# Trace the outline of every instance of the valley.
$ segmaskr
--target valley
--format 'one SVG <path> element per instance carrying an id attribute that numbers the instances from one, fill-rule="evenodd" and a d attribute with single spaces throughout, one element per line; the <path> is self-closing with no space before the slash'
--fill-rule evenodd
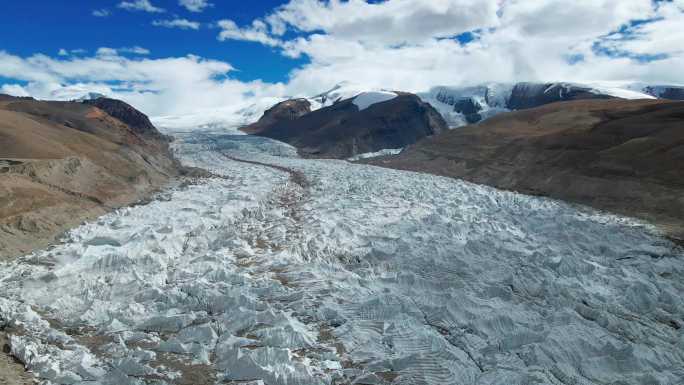
<path id="1" fill-rule="evenodd" d="M 530 384 L 677 383 L 684 379 L 684 342 L 682 338 L 684 250 L 665 239 L 651 225 L 554 200 L 503 191 L 454 179 L 334 160 L 301 159 L 293 146 L 224 129 L 214 132 L 202 131 L 174 132 L 173 151 L 185 165 L 209 169 L 215 177 L 195 179 L 161 193 L 145 205 L 122 208 L 71 231 L 63 244 L 0 264 L 0 323 L 11 339 L 12 353 L 45 383 L 162 384 Z"/>

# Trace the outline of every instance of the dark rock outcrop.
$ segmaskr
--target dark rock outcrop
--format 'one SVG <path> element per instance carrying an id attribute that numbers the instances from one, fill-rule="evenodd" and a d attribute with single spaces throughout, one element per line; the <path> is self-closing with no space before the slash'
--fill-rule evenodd
<path id="1" fill-rule="evenodd" d="M 506 108 L 513 110 L 518 110 L 532 108 L 556 102 L 577 100 L 594 99 L 612 99 L 613 97 L 608 95 L 591 92 L 591 88 L 576 85 L 560 83 L 527 83 L 523 82 L 515 85 L 507 102 Z"/>
<path id="2" fill-rule="evenodd" d="M 311 103 L 306 99 L 291 99 L 279 103 L 264 112 L 263 116 L 256 122 L 242 128 L 241 130 L 247 133 L 257 133 L 279 122 L 296 120 L 298 118 L 311 112 Z"/>
<path id="3" fill-rule="evenodd" d="M 131 127 L 136 133 L 146 136 L 157 137 L 163 136 L 158 132 L 149 119 L 147 115 L 144 114 L 128 104 L 119 100 L 101 97 L 101 98 L 85 100 L 81 103 L 96 107 Z"/>
<path id="4" fill-rule="evenodd" d="M 684 87 L 678 86 L 649 86 L 643 90 L 648 94 L 654 96 L 658 98 L 670 100 L 684 100 Z"/>
<path id="5" fill-rule="evenodd" d="M 586 100 L 551 104 L 537 108 L 501 114 L 473 126 L 467 126 L 425 139 L 408 148 L 398 155 L 366 161 L 380 166 L 431 173 L 459 178 L 500 188 L 553 197 L 652 221 L 676 239 L 684 239 L 684 103 L 659 100 Z"/>
<path id="6" fill-rule="evenodd" d="M 259 129 L 246 131 L 285 142 L 297 147 L 302 156 L 338 158 L 346 158 L 362 153 L 377 151 L 383 149 L 404 147 L 422 138 L 440 133 L 448 128 L 441 115 L 430 105 L 421 101 L 416 95 L 400 92 L 396 98 L 375 104 L 361 111 L 353 102 L 353 98 L 339 101 L 331 106 L 301 115 L 295 119 L 290 119 L 291 115 L 286 115 L 286 119 L 276 119 L 265 124 L 259 125 Z M 263 120 L 268 120 L 265 113 Z"/>

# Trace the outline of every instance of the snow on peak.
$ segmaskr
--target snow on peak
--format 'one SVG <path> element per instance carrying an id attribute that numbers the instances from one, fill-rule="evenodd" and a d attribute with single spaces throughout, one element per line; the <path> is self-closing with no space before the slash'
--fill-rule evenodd
<path id="1" fill-rule="evenodd" d="M 337 84 L 329 90 L 313 97 L 308 98 L 311 104 L 311 109 L 316 110 L 321 108 L 330 106 L 340 101 L 357 97 L 359 97 L 363 94 L 372 94 L 376 95 L 375 98 L 380 98 L 379 102 L 389 100 L 397 96 L 396 94 L 381 88 L 374 88 L 351 82 L 346 81 Z M 378 102 L 374 102 L 363 108 L 359 107 L 360 111 Z M 373 99 L 373 96 L 363 96 L 360 100 L 367 98 Z M 390 98 L 389 98 L 390 94 L 394 95 Z M 382 94 L 382 97 L 376 94 Z"/>
<path id="2" fill-rule="evenodd" d="M 592 93 L 602 94 L 611 96 L 623 99 L 656 99 L 656 97 L 652 95 L 646 93 L 641 90 L 633 90 L 626 87 L 617 87 L 605 84 L 599 83 L 592 83 L 587 86 L 591 88 Z"/>
<path id="3" fill-rule="evenodd" d="M 309 99 L 312 105 L 312 109 L 317 109 L 329 106 L 341 100 L 352 98 L 367 90 L 368 89 L 361 85 L 350 82 L 342 82 L 337 84 L 329 90 L 319 94 Z"/>
<path id="4" fill-rule="evenodd" d="M 79 102 L 93 100 L 106 97 L 104 94 L 95 92 L 88 92 L 88 93 L 84 95 L 77 99 L 75 100 Z"/>
<path id="5" fill-rule="evenodd" d="M 400 154 L 403 150 L 403 148 L 399 148 L 395 149 L 382 149 L 378 151 L 358 154 L 354 156 L 347 158 L 348 161 L 357 161 L 362 159 L 366 159 L 384 156 L 391 155 L 396 155 Z"/>
<path id="6" fill-rule="evenodd" d="M 353 102 L 358 108 L 360 112 L 375 104 L 391 100 L 398 96 L 395 92 L 379 91 L 372 91 L 370 92 L 364 92 L 360 94 L 354 98 Z"/>

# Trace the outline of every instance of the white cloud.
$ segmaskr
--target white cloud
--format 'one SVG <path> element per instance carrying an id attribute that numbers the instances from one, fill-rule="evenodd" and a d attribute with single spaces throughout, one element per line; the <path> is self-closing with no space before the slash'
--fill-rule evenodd
<path id="1" fill-rule="evenodd" d="M 16 84 L 6 84 L 1 87 L 0 88 L 0 94 L 4 94 L 13 96 L 22 97 L 26 97 L 30 96 L 29 92 L 20 85 Z"/>
<path id="2" fill-rule="evenodd" d="M 74 51 L 64 50 L 70 55 L 53 58 L 43 55 L 20 57 L 0 52 L 0 76 L 15 79 L 22 84 L 9 86 L 13 92 L 25 91 L 38 98 L 66 98 L 87 90 L 122 98 L 152 115 L 216 116 L 211 111 L 255 111 L 285 95 L 304 96 L 318 93 L 341 81 L 352 81 L 363 86 L 418 91 L 437 85 L 468 85 L 486 82 L 541 81 L 637 81 L 680 84 L 684 58 L 681 43 L 684 39 L 684 0 L 654 3 L 649 0 L 602 0 L 569 2 L 557 0 L 394 0 L 371 4 L 361 0 L 338 1 L 294 0 L 245 25 L 239 25 L 230 19 L 217 22 L 219 40 L 244 40 L 272 47 L 288 57 L 305 56 L 309 62 L 291 72 L 287 83 L 242 82 L 230 78 L 233 68 L 229 63 L 190 56 L 161 59 L 150 59 L 125 54 L 145 54 L 149 51 L 139 48 L 100 48 L 94 56 L 74 56 Z M 159 26 L 194 28 L 184 18 L 154 21 Z M 458 40 L 464 33 L 472 38 Z M 650 62 L 643 57 L 659 58 Z"/>
<path id="3" fill-rule="evenodd" d="M 165 9 L 154 6 L 149 0 L 132 0 L 130 1 L 123 1 L 118 4 L 117 7 L 127 10 L 132 11 L 142 11 L 152 13 L 161 13 L 165 12 Z"/>
<path id="4" fill-rule="evenodd" d="M 79 55 L 85 54 L 87 51 L 84 49 L 73 49 L 69 50 L 62 48 L 58 51 L 58 55 L 60 56 Z"/>
<path id="5" fill-rule="evenodd" d="M 209 3 L 209 1 L 205 0 L 179 0 L 179 5 L 186 8 L 189 12 L 203 12 L 206 8 L 213 7 L 213 4 Z"/>
<path id="6" fill-rule="evenodd" d="M 96 17 L 107 17 L 110 15 L 110 11 L 108 9 L 104 9 L 97 9 L 92 11 L 92 15 Z"/>
<path id="7" fill-rule="evenodd" d="M 600 46 L 610 52 L 618 54 L 637 56 L 642 55 L 650 56 L 665 55 L 682 55 L 684 51 L 684 7 L 684 0 L 678 3 L 674 2 L 664 3 L 660 5 L 654 15 L 657 19 L 651 22 L 640 24 L 627 28 L 623 31 L 610 34 L 600 42 Z"/>
<path id="8" fill-rule="evenodd" d="M 369 86 L 418 91 L 437 84 L 465 85 L 496 81 L 553 81 L 640 80 L 666 82 L 681 82 L 680 67 L 684 60 L 682 44 L 684 29 L 677 27 L 684 22 L 683 1 L 654 3 L 650 0 L 605 0 L 583 1 L 539 0 L 397 0 L 373 3 L 360 0 L 338 1 L 293 0 L 245 27 L 229 21 L 222 22 L 218 38 L 251 41 L 279 48 L 284 55 L 291 57 L 307 56 L 311 62 L 292 72 L 288 88 L 293 93 L 311 93 L 339 82 L 349 80 Z M 663 60 L 648 62 L 638 60 L 638 55 L 649 55 Z M 453 39 L 464 33 L 472 36 L 472 41 Z M 610 35 L 626 29 L 627 39 Z M 631 26 L 633 21 L 645 19 L 654 21 Z"/>
<path id="9" fill-rule="evenodd" d="M 192 21 L 185 19 L 176 18 L 171 20 L 156 20 L 152 22 L 152 25 L 161 27 L 170 28 L 189 29 L 198 30 L 200 27 L 200 23 Z"/>
<path id="10" fill-rule="evenodd" d="M 218 37 L 219 41 L 232 40 L 239 40 L 256 42 L 273 47 L 281 45 L 281 41 L 278 39 L 270 36 L 268 32 L 268 27 L 262 20 L 255 20 L 250 27 L 239 28 L 233 20 L 220 20 L 217 24 L 221 31 Z"/>
<path id="11" fill-rule="evenodd" d="M 131 47 L 125 47 L 118 49 L 119 52 L 128 53 L 139 55 L 148 55 L 150 54 L 150 50 L 139 46 L 135 46 Z"/>
<path id="12" fill-rule="evenodd" d="M 321 31 L 339 38 L 360 41 L 368 45 L 388 44 L 421 43 L 437 37 L 449 37 L 474 29 L 496 27 L 499 21 L 497 16 L 498 0 L 397 0 L 378 3 L 367 3 L 361 0 L 321 2 L 314 0 L 292 0 L 267 17 L 266 21 L 272 24 L 274 33 L 282 35 L 284 25 L 306 32 Z"/>
<path id="13" fill-rule="evenodd" d="M 156 59 L 123 57 L 105 49 L 106 54 L 89 57 L 71 57 L 58 59 L 39 54 L 24 58 L 0 51 L 0 76 L 11 78 L 28 84 L 20 89 L 18 85 L 3 87 L 2 92 L 11 91 L 15 94 L 29 95 L 42 99 L 75 99 L 89 92 L 96 92 L 127 101 L 151 116 L 173 115 L 214 116 L 207 111 L 224 110 L 223 116 L 230 115 L 253 104 L 255 99 L 265 98 L 272 101 L 284 95 L 284 86 L 280 84 L 270 84 L 259 81 L 243 82 L 232 79 L 228 76 L 233 69 L 230 64 L 222 61 L 204 59 L 193 55 L 174 58 Z"/>
<path id="14" fill-rule="evenodd" d="M 117 56 L 123 53 L 127 53 L 137 55 L 149 55 L 151 51 L 143 47 L 135 46 L 132 47 L 125 47 L 117 48 L 101 47 L 96 50 L 96 55 L 101 57 L 112 56 Z"/>

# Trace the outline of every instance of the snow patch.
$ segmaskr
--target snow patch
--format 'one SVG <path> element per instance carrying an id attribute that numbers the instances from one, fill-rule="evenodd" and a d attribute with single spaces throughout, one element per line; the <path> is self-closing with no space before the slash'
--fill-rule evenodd
<path id="1" fill-rule="evenodd" d="M 375 104 L 391 100 L 398 96 L 395 92 L 379 91 L 371 91 L 362 93 L 354 98 L 353 102 L 358 108 L 360 112 L 366 109 Z"/>
<path id="2" fill-rule="evenodd" d="M 403 150 L 403 148 L 399 148 L 395 149 L 383 149 L 375 152 L 371 152 L 359 154 L 346 159 L 349 161 L 355 161 L 383 156 L 394 155 L 400 154 Z"/>

